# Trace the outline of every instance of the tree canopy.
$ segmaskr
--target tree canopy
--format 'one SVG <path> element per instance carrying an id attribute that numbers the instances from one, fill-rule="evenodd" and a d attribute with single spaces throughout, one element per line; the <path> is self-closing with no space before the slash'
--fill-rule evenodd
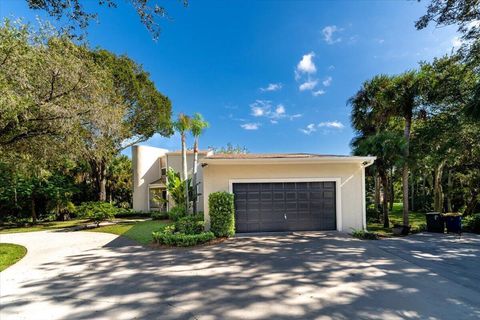
<path id="1" fill-rule="evenodd" d="M 84 8 L 88 1 L 88 5 L 92 6 L 96 3 L 98 11 L 103 7 L 112 9 L 117 7 L 119 0 L 95 0 L 91 1 L 83 0 L 26 0 L 29 7 L 34 10 L 40 10 L 44 11 L 53 18 L 59 21 L 66 21 L 64 30 L 70 34 L 78 34 L 78 29 L 86 29 L 92 20 L 98 20 L 98 12 L 88 11 Z M 169 18 L 168 12 L 164 5 L 165 1 L 157 0 L 126 0 L 135 10 L 142 23 L 152 35 L 155 40 L 159 37 L 161 30 L 159 20 L 165 18 Z M 188 0 L 177 0 L 186 7 L 188 4 Z"/>

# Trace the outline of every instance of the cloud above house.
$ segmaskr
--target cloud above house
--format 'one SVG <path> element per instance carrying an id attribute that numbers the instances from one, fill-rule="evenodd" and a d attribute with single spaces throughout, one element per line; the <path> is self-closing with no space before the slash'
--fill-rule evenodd
<path id="1" fill-rule="evenodd" d="M 327 87 L 330 86 L 333 80 L 334 79 L 330 76 L 329 76 L 324 80 L 322 82 L 323 86 Z"/>
<path id="2" fill-rule="evenodd" d="M 330 45 L 337 43 L 342 41 L 342 38 L 336 36 L 336 34 L 337 34 L 343 30 L 339 28 L 335 25 L 330 25 L 323 28 L 322 31 L 323 38 L 326 43 Z"/>
<path id="3" fill-rule="evenodd" d="M 343 129 L 345 126 L 340 122 L 335 120 L 335 121 L 326 122 L 322 122 L 318 124 L 318 127 L 324 127 L 328 128 Z"/>
<path id="4" fill-rule="evenodd" d="M 260 91 L 265 92 L 269 92 L 278 91 L 282 89 L 283 85 L 282 83 L 270 83 L 265 87 L 260 88 Z"/>
<path id="5" fill-rule="evenodd" d="M 333 121 L 321 122 L 317 124 L 313 123 L 308 124 L 305 128 L 300 128 L 299 130 L 303 133 L 307 135 L 309 135 L 316 131 L 320 129 L 324 129 L 325 130 L 322 130 L 324 133 L 331 132 L 325 129 L 341 130 L 345 127 L 341 122 L 334 120 L 336 121 Z"/>
<path id="6" fill-rule="evenodd" d="M 316 97 L 319 96 L 323 95 L 327 92 L 325 90 L 319 89 L 321 90 L 314 91 L 313 90 L 312 95 Z"/>
<path id="7" fill-rule="evenodd" d="M 245 130 L 258 130 L 261 125 L 260 123 L 247 123 L 239 125 Z"/>
<path id="8" fill-rule="evenodd" d="M 305 128 L 303 128 L 299 130 L 305 134 L 309 135 L 317 130 L 316 125 L 313 123 L 308 124 Z"/>
<path id="9" fill-rule="evenodd" d="M 314 79 L 312 79 L 304 82 L 299 85 L 299 89 L 300 91 L 313 90 L 316 86 L 318 84 L 318 80 Z"/>
<path id="10" fill-rule="evenodd" d="M 300 74 L 315 74 L 317 70 L 314 62 L 313 59 L 315 57 L 315 53 L 314 52 L 310 52 L 310 53 L 305 54 L 297 65 L 296 71 Z"/>
<path id="11" fill-rule="evenodd" d="M 268 118 L 272 120 L 277 120 L 282 118 L 289 117 L 286 112 L 286 108 L 282 103 L 274 105 L 270 100 L 257 100 L 250 105 L 251 111 L 251 115 L 255 117 L 264 117 Z M 277 122 L 272 122 L 275 123 Z"/>

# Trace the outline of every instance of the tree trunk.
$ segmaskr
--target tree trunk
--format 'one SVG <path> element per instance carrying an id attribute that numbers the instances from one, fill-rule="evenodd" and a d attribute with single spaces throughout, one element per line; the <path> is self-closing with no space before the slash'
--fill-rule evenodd
<path id="1" fill-rule="evenodd" d="M 408 200 L 409 196 L 409 167 L 408 163 L 409 159 L 409 148 L 411 125 L 412 117 L 413 116 L 409 115 L 405 117 L 405 122 L 404 135 L 406 146 L 405 144 L 404 160 L 402 176 L 403 196 L 403 225 L 408 227 L 409 223 L 409 204 Z"/>
<path id="2" fill-rule="evenodd" d="M 186 212 L 187 214 L 189 210 L 189 206 L 188 185 L 188 175 L 187 160 L 186 139 L 185 132 L 182 132 L 181 135 L 182 155 L 182 173 L 185 185 L 185 200 L 186 198 L 185 204 Z"/>
<path id="3" fill-rule="evenodd" d="M 446 161 L 447 160 L 442 160 L 435 169 L 434 178 L 434 211 L 439 212 L 443 212 L 443 194 L 442 181 L 443 171 Z"/>
<path id="4" fill-rule="evenodd" d="M 35 224 L 37 223 L 37 216 L 36 212 L 35 203 L 34 195 L 32 193 L 31 198 L 31 211 L 32 223 Z"/>
<path id="5" fill-rule="evenodd" d="M 382 207 L 383 217 L 383 223 L 385 228 L 389 228 L 389 217 L 388 212 L 389 214 L 388 205 L 388 198 L 389 200 L 388 193 L 389 188 L 388 179 L 386 173 L 381 173 L 381 179 L 383 191 L 383 203 Z"/>
<path id="6" fill-rule="evenodd" d="M 106 195 L 106 162 L 103 158 L 99 160 L 95 159 L 90 161 L 90 164 L 92 168 L 93 180 L 94 180 L 97 194 L 97 200 L 100 201 L 105 201 L 107 200 Z"/>
<path id="7" fill-rule="evenodd" d="M 194 150 L 193 165 L 192 186 L 193 186 L 194 198 L 192 203 L 193 209 L 193 213 L 196 214 L 197 212 L 197 197 L 198 193 L 197 186 L 197 175 L 198 155 L 198 136 L 195 136 L 194 141 Z"/>
<path id="8" fill-rule="evenodd" d="M 479 191 L 475 189 L 471 191 L 471 197 L 466 206 L 464 213 L 465 216 L 471 215 L 477 205 L 478 201 L 478 197 Z"/>
<path id="9" fill-rule="evenodd" d="M 449 212 L 453 212 L 452 206 L 451 195 L 453 188 L 452 173 L 452 169 L 448 170 L 447 191 L 446 195 L 447 207 L 447 211 Z"/>
<path id="10" fill-rule="evenodd" d="M 415 211 L 415 204 L 414 200 L 415 194 L 415 182 L 413 178 L 411 177 L 410 177 L 411 182 L 411 186 L 410 203 L 410 210 Z"/>
<path id="11" fill-rule="evenodd" d="M 390 211 L 393 210 L 394 200 L 395 202 L 395 196 L 393 180 L 394 180 L 393 175 L 393 170 L 392 168 L 390 172 L 389 187 L 389 196 L 390 200 L 389 209 Z"/>
<path id="12" fill-rule="evenodd" d="M 381 207 L 380 202 L 380 178 L 378 174 L 378 172 L 375 172 L 374 178 L 375 186 L 375 195 L 374 199 L 375 203 L 375 208 L 377 212 L 377 219 L 381 218 L 380 217 L 380 211 Z"/>

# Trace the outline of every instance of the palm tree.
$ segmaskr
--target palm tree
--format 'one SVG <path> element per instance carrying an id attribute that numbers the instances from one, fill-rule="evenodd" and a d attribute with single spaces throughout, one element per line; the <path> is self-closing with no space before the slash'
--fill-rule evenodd
<path id="1" fill-rule="evenodd" d="M 353 127 L 357 131 L 357 135 L 351 142 L 355 155 L 374 155 L 378 157 L 375 163 L 376 174 L 380 177 L 383 191 L 383 197 L 382 212 L 384 227 L 389 227 L 388 206 L 388 196 L 389 192 L 388 179 L 388 168 L 393 165 L 391 157 L 396 154 L 396 150 L 389 147 L 393 138 L 381 133 L 386 130 L 388 123 L 385 118 L 385 110 L 388 109 L 388 100 L 385 99 L 385 91 L 391 84 L 391 78 L 385 75 L 379 75 L 368 81 L 364 82 L 361 88 L 348 102 L 352 107 L 351 119 Z"/>
<path id="2" fill-rule="evenodd" d="M 186 148 L 186 133 L 190 130 L 191 124 L 191 118 L 181 112 L 178 116 L 177 120 L 174 124 L 174 128 L 180 133 L 181 137 L 181 142 L 182 164 L 182 177 L 181 177 L 185 184 L 185 188 L 186 198 L 185 204 L 186 212 L 188 212 L 189 208 L 188 185 L 188 176 Z"/>
<path id="3" fill-rule="evenodd" d="M 409 226 L 409 203 L 408 199 L 409 191 L 409 165 L 410 151 L 409 149 L 412 123 L 414 114 L 417 108 L 420 104 L 419 100 L 420 94 L 420 75 L 415 71 L 409 71 L 397 76 L 393 77 L 392 85 L 389 89 L 388 95 L 390 98 L 390 106 L 385 113 L 387 117 L 394 116 L 402 117 L 404 120 L 403 136 L 405 141 L 405 145 L 403 155 L 402 181 L 403 197 L 403 226 Z"/>
<path id="4" fill-rule="evenodd" d="M 203 117 L 200 113 L 196 113 L 191 121 L 191 125 L 190 130 L 194 138 L 194 145 L 193 149 L 194 153 L 193 164 L 193 176 L 192 176 L 194 192 L 195 195 L 193 203 L 193 213 L 196 214 L 197 212 L 197 205 L 196 201 L 198 192 L 197 187 L 197 177 L 198 155 L 198 145 L 199 137 L 209 125 L 209 123 L 205 121 Z"/>

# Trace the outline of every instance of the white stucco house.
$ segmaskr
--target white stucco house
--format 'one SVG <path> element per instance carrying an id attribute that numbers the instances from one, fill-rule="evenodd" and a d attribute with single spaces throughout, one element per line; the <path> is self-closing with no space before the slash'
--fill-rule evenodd
<path id="1" fill-rule="evenodd" d="M 200 151 L 199 156 L 198 179 L 200 183 L 199 190 L 202 195 L 198 198 L 198 209 L 204 212 L 206 224 L 209 225 L 208 195 L 217 191 L 227 191 L 235 194 L 235 216 L 236 232 L 255 232 L 327 230 L 350 231 L 351 228 L 362 229 L 366 228 L 365 187 L 365 168 L 373 164 L 375 157 L 340 156 L 298 153 L 298 154 L 215 154 L 209 151 Z M 133 209 L 142 211 L 155 210 L 168 210 L 168 206 L 172 205 L 165 187 L 167 167 L 171 167 L 176 171 L 181 172 L 181 153 L 158 148 L 142 146 L 133 146 L 132 153 L 134 174 Z M 188 172 L 192 174 L 193 152 L 188 152 Z M 167 205 L 154 201 L 154 195 L 160 195 L 167 200 Z"/>

